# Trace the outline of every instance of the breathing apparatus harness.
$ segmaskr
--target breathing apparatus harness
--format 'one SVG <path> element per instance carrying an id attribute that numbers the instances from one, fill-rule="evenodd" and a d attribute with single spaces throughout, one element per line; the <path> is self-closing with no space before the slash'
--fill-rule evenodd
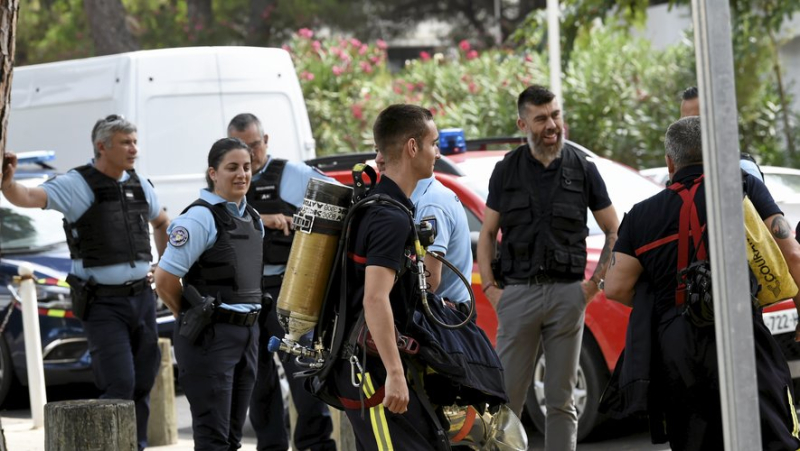
<path id="1" fill-rule="evenodd" d="M 316 328 L 313 349 L 296 344 L 289 346 L 280 341 L 270 342 L 270 351 L 280 350 L 296 356 L 296 361 L 300 367 L 308 369 L 295 375 L 301 377 L 314 377 L 322 381 L 327 377 L 338 358 L 348 358 L 353 369 L 353 381 L 356 386 L 356 373 L 365 373 L 358 357 L 355 352 L 356 344 L 352 343 L 357 337 L 348 337 L 345 321 L 347 317 L 348 295 L 347 249 L 351 239 L 352 224 L 358 213 L 364 209 L 376 205 L 388 205 L 401 210 L 408 216 L 413 235 L 413 249 L 407 253 L 408 263 L 407 268 L 415 273 L 423 313 L 438 326 L 449 329 L 461 328 L 475 317 L 475 305 L 474 294 L 467 278 L 451 263 L 438 253 L 430 251 L 431 255 L 457 274 L 462 282 L 467 286 L 470 297 L 470 308 L 466 318 L 458 324 L 448 324 L 437 318 L 431 309 L 428 298 L 429 286 L 426 279 L 426 270 L 422 259 L 427 253 L 419 237 L 431 235 L 431 225 L 424 223 L 418 226 L 414 221 L 412 212 L 403 204 L 385 195 L 369 193 L 377 182 L 377 174 L 371 166 L 362 163 L 354 166 L 352 173 L 354 182 L 353 201 L 344 220 L 343 231 L 340 237 L 335 260 L 318 324 Z M 338 289 L 338 302 L 334 302 L 335 293 Z M 369 183 L 364 178 L 366 172 Z M 365 358 L 366 349 L 362 349 Z"/>

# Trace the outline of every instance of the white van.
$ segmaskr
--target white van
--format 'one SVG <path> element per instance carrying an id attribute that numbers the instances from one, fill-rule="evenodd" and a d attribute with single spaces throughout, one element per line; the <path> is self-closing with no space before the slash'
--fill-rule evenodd
<path id="1" fill-rule="evenodd" d="M 199 189 L 205 185 L 204 174 L 207 167 L 207 154 L 214 141 L 226 136 L 227 123 L 237 114 L 247 112 L 258 115 L 269 137 L 269 155 L 296 161 L 315 158 L 315 145 L 301 89 L 289 54 L 282 49 L 243 47 L 195 47 L 145 51 L 14 68 L 7 148 L 15 152 L 47 149 L 56 151 L 55 167 L 62 172 L 86 163 L 93 157 L 90 135 L 95 121 L 110 114 L 121 114 L 137 125 L 140 151 L 136 166 L 138 172 L 150 179 L 169 215 L 175 217 L 198 196 Z"/>

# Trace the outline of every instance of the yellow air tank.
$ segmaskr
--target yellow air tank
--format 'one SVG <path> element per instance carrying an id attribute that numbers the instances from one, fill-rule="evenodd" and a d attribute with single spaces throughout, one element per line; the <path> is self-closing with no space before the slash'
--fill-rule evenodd
<path id="1" fill-rule="evenodd" d="M 336 183 L 313 179 L 308 184 L 303 204 L 293 218 L 295 234 L 277 304 L 277 313 L 279 321 L 290 341 L 299 342 L 300 338 L 315 327 L 319 319 L 321 307 L 336 254 L 339 238 L 352 197 L 352 188 Z"/>

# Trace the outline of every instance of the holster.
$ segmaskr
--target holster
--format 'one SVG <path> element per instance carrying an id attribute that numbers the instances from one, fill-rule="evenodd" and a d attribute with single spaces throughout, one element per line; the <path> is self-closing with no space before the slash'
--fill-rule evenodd
<path id="1" fill-rule="evenodd" d="M 94 297 L 94 291 L 92 287 L 95 285 L 92 277 L 87 281 L 81 279 L 73 274 L 68 274 L 66 280 L 70 287 L 72 300 L 72 311 L 74 316 L 80 320 L 84 320 L 87 318 L 89 307 Z"/>
<path id="2" fill-rule="evenodd" d="M 503 274 L 502 267 L 501 259 L 497 258 L 491 261 L 491 270 L 497 286 L 498 288 L 503 289 L 505 286 L 505 278 Z"/>
<path id="3" fill-rule="evenodd" d="M 186 311 L 182 312 L 180 319 L 180 326 L 179 335 L 189 340 L 192 344 L 196 343 L 198 339 L 209 324 L 213 322 L 213 315 L 215 307 L 215 298 L 210 296 L 202 296 L 192 285 L 188 285 L 184 288 L 183 297 L 190 306 Z"/>

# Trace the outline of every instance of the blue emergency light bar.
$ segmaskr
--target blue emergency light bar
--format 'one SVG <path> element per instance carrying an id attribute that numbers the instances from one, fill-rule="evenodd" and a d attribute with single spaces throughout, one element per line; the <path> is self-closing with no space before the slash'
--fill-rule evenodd
<path id="1" fill-rule="evenodd" d="M 42 164 L 49 161 L 53 161 L 55 158 L 55 151 L 49 150 L 40 150 L 36 151 L 21 152 L 17 154 L 18 164 Z"/>
<path id="2" fill-rule="evenodd" d="M 440 130 L 439 139 L 439 143 L 440 153 L 443 155 L 452 155 L 466 152 L 467 148 L 464 132 L 461 128 L 449 128 Z"/>

